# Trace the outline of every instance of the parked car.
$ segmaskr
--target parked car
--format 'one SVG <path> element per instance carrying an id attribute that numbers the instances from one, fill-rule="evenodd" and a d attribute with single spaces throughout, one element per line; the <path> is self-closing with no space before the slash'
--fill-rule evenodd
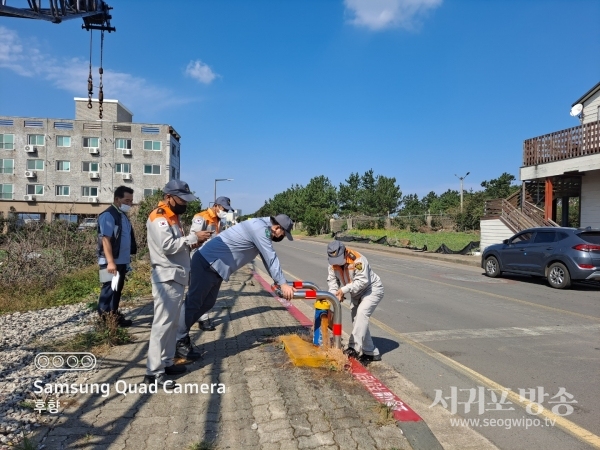
<path id="1" fill-rule="evenodd" d="M 584 228 L 546 227 L 528 229 L 516 234 L 512 238 L 504 240 L 502 244 L 495 244 L 487 247 L 482 256 L 482 266 L 487 276 L 495 278 L 505 272 L 546 277 L 551 287 L 561 289 L 569 287 L 572 281 L 579 280 L 600 280 L 600 229 Z"/>
<path id="2" fill-rule="evenodd" d="M 92 228 L 92 229 L 96 229 L 98 225 L 98 223 L 97 218 L 84 218 L 77 228 L 80 231 Z"/>

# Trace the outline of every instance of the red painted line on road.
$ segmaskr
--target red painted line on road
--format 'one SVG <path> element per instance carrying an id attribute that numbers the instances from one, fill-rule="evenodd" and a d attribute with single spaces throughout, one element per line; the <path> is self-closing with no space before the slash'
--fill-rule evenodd
<path id="1" fill-rule="evenodd" d="M 422 418 L 405 403 L 387 387 L 354 358 L 350 358 L 351 373 L 356 380 L 360 382 L 377 401 L 392 408 L 394 419 L 398 421 L 407 422 L 413 422 L 422 421 Z M 280 299 L 271 289 L 271 285 L 265 281 L 258 273 L 253 272 L 253 276 L 256 278 L 266 291 L 272 294 L 302 326 L 309 327 L 313 327 L 313 322 L 303 314 L 300 310 L 284 299 Z M 341 325 L 337 325 L 340 329 L 341 335 Z"/>
<path id="2" fill-rule="evenodd" d="M 413 422 L 422 421 L 422 418 L 405 403 L 386 386 L 373 375 L 361 364 L 355 358 L 350 358 L 351 369 L 353 377 L 361 383 L 369 392 L 376 399 L 380 402 L 392 408 L 394 418 L 399 421 L 406 422 Z"/>
<path id="3" fill-rule="evenodd" d="M 253 276 L 257 279 L 264 289 L 271 293 L 287 310 L 295 319 L 299 321 L 302 326 L 309 327 L 313 327 L 313 322 L 306 317 L 301 311 L 285 299 L 281 299 L 272 292 L 270 284 L 265 280 L 257 273 L 253 271 Z"/>

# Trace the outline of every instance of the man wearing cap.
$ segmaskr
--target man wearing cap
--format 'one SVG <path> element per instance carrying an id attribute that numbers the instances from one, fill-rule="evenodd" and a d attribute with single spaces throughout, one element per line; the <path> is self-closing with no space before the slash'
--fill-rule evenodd
<path id="1" fill-rule="evenodd" d="M 193 217 L 190 234 L 194 234 L 198 231 L 208 231 L 212 233 L 212 236 L 217 235 L 221 229 L 221 220 L 225 218 L 228 211 L 232 211 L 229 198 L 221 196 L 216 199 L 212 207 L 198 213 Z M 214 331 L 215 329 L 210 320 L 208 312 L 201 316 L 198 323 L 201 330 L 206 331 Z M 196 251 L 196 248 L 191 251 L 191 258 Z"/>
<path id="2" fill-rule="evenodd" d="M 295 289 L 288 285 L 281 269 L 278 258 L 273 247 L 273 242 L 280 242 L 286 235 L 289 240 L 293 240 L 291 233 L 294 224 L 286 214 L 280 214 L 274 217 L 266 217 L 247 220 L 225 230 L 205 244 L 194 254 L 191 264 L 191 280 L 178 330 L 176 356 L 187 359 L 195 359 L 196 352 L 192 348 L 189 332 L 192 325 L 215 304 L 222 281 L 228 281 L 230 275 L 260 255 L 264 265 L 275 283 L 281 286 L 284 298 L 288 300 L 292 300 Z"/>
<path id="3" fill-rule="evenodd" d="M 185 366 L 175 366 L 173 362 L 176 340 L 177 326 L 183 301 L 184 288 L 188 285 L 190 270 L 190 249 L 211 236 L 208 231 L 201 231 L 185 236 L 178 216 L 186 211 L 187 203 L 196 199 L 186 183 L 180 180 L 170 180 L 163 189 L 164 197 L 156 209 L 150 213 L 147 223 L 147 237 L 152 269 L 151 277 L 154 302 L 154 315 L 150 338 L 145 382 L 164 384 L 166 375 L 180 374 L 186 371 Z"/>
<path id="4" fill-rule="evenodd" d="M 379 351 L 373 343 L 369 330 L 369 319 L 384 295 L 383 285 L 378 275 L 373 272 L 366 258 L 356 251 L 345 247 L 342 242 L 336 240 L 329 243 L 327 250 L 329 264 L 327 281 L 329 291 L 335 294 L 342 303 L 346 294 L 350 294 L 352 306 L 351 313 L 353 329 L 349 339 L 348 348 L 343 352 L 350 356 L 358 358 L 362 351 L 361 362 L 380 361 L 381 357 Z"/>

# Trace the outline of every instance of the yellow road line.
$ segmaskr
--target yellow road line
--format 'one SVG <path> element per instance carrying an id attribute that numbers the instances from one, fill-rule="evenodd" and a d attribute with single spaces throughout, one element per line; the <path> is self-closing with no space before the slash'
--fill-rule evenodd
<path id="1" fill-rule="evenodd" d="M 507 398 L 524 409 L 531 405 L 534 412 L 538 409 L 536 404 L 522 398 L 518 394 L 494 381 L 454 360 L 421 343 L 412 340 L 371 316 L 370 321 L 376 325 L 401 341 L 427 354 L 445 365 L 450 367 L 468 377 L 474 381 L 496 391 L 505 391 L 508 393 Z M 583 442 L 588 444 L 595 448 L 600 449 L 600 437 L 568 420 L 561 416 L 555 414 L 551 411 L 545 408 L 539 415 L 549 420 L 554 422 L 554 425 Z M 299 279 L 288 271 L 284 271 L 293 279 Z M 456 286 L 448 284 L 453 287 Z"/>

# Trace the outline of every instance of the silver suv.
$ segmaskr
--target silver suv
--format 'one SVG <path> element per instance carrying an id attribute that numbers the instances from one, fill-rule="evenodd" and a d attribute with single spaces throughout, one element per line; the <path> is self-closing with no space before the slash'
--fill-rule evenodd
<path id="1" fill-rule="evenodd" d="M 504 240 L 502 244 L 495 244 L 487 247 L 482 256 L 482 267 L 488 277 L 498 277 L 504 272 L 520 274 L 542 276 L 546 278 L 551 287 L 561 289 L 569 287 L 572 281 L 581 280 L 600 280 L 600 229 L 584 228 L 547 227 L 528 229 L 516 234 L 512 238 Z"/>
<path id="2" fill-rule="evenodd" d="M 81 231 L 81 230 L 92 229 L 96 229 L 98 225 L 98 221 L 97 218 L 85 218 L 80 224 L 77 229 Z"/>

